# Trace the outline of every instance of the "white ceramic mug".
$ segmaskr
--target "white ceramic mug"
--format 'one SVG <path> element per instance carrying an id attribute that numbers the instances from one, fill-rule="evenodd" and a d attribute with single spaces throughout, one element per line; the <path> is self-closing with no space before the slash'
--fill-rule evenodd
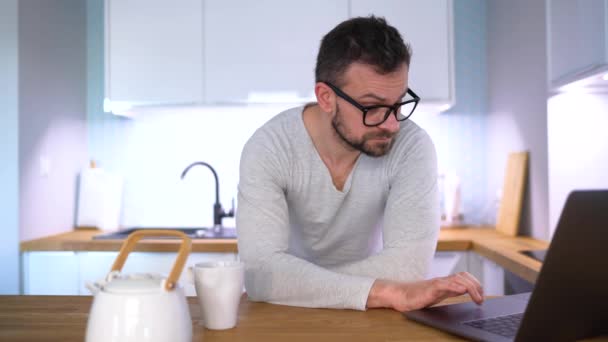
<path id="1" fill-rule="evenodd" d="M 206 328 L 216 330 L 230 329 L 236 326 L 238 315 L 238 309 L 243 290 L 244 264 L 239 261 L 214 261 L 198 263 L 191 268 L 197 295 L 200 304 L 202 316 L 202 323 Z"/>

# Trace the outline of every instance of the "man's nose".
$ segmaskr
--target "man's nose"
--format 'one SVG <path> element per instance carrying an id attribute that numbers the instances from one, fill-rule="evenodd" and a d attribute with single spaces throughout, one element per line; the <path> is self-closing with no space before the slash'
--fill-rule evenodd
<path id="1" fill-rule="evenodd" d="M 399 130 L 400 126 L 400 122 L 396 120 L 396 118 L 393 111 L 391 113 L 387 119 L 380 125 L 378 127 L 385 131 L 387 131 L 391 133 L 395 133 Z"/>

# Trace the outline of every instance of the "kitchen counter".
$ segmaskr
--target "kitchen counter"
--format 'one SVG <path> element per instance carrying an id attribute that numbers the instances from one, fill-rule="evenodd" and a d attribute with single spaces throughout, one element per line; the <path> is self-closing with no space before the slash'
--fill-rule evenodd
<path id="1" fill-rule="evenodd" d="M 97 229 L 80 229 L 72 231 L 38 239 L 22 242 L 20 245 L 21 252 L 34 251 L 119 251 L 124 240 L 94 240 L 93 236 L 105 233 Z M 237 244 L 236 239 L 192 239 L 192 252 L 237 253 Z M 141 252 L 176 252 L 179 246 L 180 240 L 174 239 L 150 239 L 146 238 L 138 242 L 134 250 Z"/>
<path id="2" fill-rule="evenodd" d="M 548 242 L 526 237 L 510 237 L 500 233 L 490 227 L 480 227 L 465 226 L 441 229 L 437 247 L 437 251 L 466 251 L 471 250 L 492 261 L 508 270 L 533 283 L 535 282 L 541 267 L 541 262 L 517 252 L 521 250 L 542 250 L 548 248 Z M 122 240 L 92 240 L 93 236 L 102 232 L 93 228 L 87 230 L 77 230 L 44 238 L 22 242 L 20 246 L 21 252 L 38 251 L 118 251 L 122 244 Z M 192 252 L 237 253 L 237 239 L 194 239 L 192 245 Z M 179 240 L 161 239 L 146 239 L 139 242 L 135 250 L 143 252 L 176 252 Z"/>

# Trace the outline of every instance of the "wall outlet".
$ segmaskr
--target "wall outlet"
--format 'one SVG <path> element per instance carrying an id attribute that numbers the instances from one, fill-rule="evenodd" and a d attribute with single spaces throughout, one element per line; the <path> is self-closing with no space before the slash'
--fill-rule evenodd
<path id="1" fill-rule="evenodd" d="M 51 159 L 47 156 L 40 156 L 39 165 L 40 172 L 40 176 L 45 178 L 48 177 L 51 171 Z"/>

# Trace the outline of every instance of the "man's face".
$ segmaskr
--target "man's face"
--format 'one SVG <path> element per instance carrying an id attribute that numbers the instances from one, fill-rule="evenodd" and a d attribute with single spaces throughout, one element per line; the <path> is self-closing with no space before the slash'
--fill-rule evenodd
<path id="1" fill-rule="evenodd" d="M 363 124 L 363 112 L 341 98 L 337 98 L 336 111 L 332 119 L 332 126 L 339 137 L 352 148 L 372 157 L 379 157 L 388 153 L 399 130 L 399 123 L 392 113 L 385 122 L 375 127 L 368 127 Z M 375 72 L 373 66 L 357 63 L 353 63 L 345 72 L 341 89 L 347 94 L 363 106 L 381 105 L 392 105 L 402 100 L 407 88 L 408 70 L 406 65 L 392 73 L 382 75 Z"/>

